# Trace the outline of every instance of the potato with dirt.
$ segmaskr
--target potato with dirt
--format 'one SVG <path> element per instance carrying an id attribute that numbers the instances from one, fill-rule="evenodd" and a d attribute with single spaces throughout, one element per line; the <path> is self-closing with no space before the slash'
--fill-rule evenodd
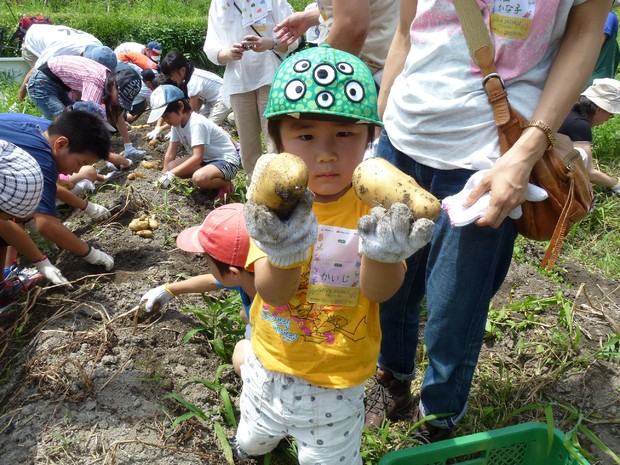
<path id="1" fill-rule="evenodd" d="M 439 217 L 441 210 L 440 202 L 430 193 L 424 189 L 410 176 L 401 171 L 386 160 L 378 157 L 363 160 L 354 171 L 352 181 L 353 187 L 360 200 L 370 207 L 381 206 L 388 210 L 393 203 L 402 203 L 408 206 L 413 215 L 413 219 L 426 218 L 434 221 Z"/>

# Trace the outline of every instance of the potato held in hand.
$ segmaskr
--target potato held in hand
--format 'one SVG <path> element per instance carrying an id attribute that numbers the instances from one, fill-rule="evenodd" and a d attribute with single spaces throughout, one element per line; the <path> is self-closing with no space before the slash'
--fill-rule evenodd
<path id="1" fill-rule="evenodd" d="M 438 199 L 418 185 L 414 179 L 400 170 L 384 159 L 375 157 L 366 159 L 358 165 L 353 174 L 353 187 L 358 197 L 367 205 L 373 207 L 380 205 L 387 209 L 394 203 L 402 203 L 408 206 L 412 211 L 414 220 L 421 218 L 427 218 L 434 221 L 440 216 L 441 208 Z"/>
<path id="2" fill-rule="evenodd" d="M 302 159 L 295 155 L 285 152 L 276 155 L 270 154 L 263 155 L 256 166 L 253 178 L 258 180 L 253 181 L 248 192 L 248 199 L 260 205 L 264 205 L 275 213 L 283 220 L 288 218 L 299 200 L 306 191 L 308 183 L 308 169 Z"/>

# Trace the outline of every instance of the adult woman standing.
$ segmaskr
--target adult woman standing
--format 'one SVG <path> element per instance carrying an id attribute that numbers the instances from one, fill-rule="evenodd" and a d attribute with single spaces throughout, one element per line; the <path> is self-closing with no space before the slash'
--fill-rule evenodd
<path id="1" fill-rule="evenodd" d="M 507 215 L 525 200 L 531 168 L 553 141 L 552 131 L 557 130 L 589 77 L 600 48 L 600 33 L 610 5 L 597 0 L 558 0 L 552 1 L 487 0 L 474 2 L 480 9 L 492 37 L 498 71 L 513 107 L 532 122 L 512 148 L 501 157 L 493 113 L 483 88 L 481 70 L 472 62 L 453 0 L 401 0 L 401 17 L 386 62 L 379 101 L 385 126 L 376 153 L 415 177 L 422 186 L 441 199 L 459 192 L 475 171 L 489 169 L 464 206 L 472 205 L 482 194 L 491 191 L 490 209 L 476 223 L 454 229 L 445 213 L 438 219 L 430 245 L 407 260 L 407 271 L 404 284 L 394 297 L 381 305 L 382 341 L 376 376 L 378 384 L 367 393 L 367 425 L 379 425 L 385 417 L 395 419 L 410 414 L 414 405 L 410 390 L 413 377 L 421 300 L 426 295 L 428 317 L 424 335 L 429 362 L 420 392 L 416 418 L 436 414 L 439 418 L 423 424 L 420 440 L 431 442 L 446 438 L 467 410 L 467 400 L 482 343 L 489 302 L 503 281 L 510 265 L 516 232 L 515 223 Z"/>
<path id="2" fill-rule="evenodd" d="M 275 26 L 294 11 L 285 0 L 268 0 L 250 5 L 239 0 L 213 0 L 210 6 L 208 24 L 204 50 L 210 61 L 217 65 L 226 65 L 222 93 L 223 102 L 233 108 L 241 149 L 241 158 L 243 167 L 250 180 L 257 159 L 262 154 L 261 131 L 264 137 L 268 152 L 275 151 L 267 131 L 267 122 L 263 115 L 267 103 L 270 87 L 276 71 L 284 56 L 298 46 L 297 41 L 288 47 L 275 39 L 272 32 Z"/>

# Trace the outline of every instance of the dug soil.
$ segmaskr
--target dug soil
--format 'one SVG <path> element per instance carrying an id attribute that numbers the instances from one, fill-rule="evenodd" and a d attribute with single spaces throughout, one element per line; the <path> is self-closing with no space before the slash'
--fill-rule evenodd
<path id="1" fill-rule="evenodd" d="M 159 464 L 228 464 L 223 443 L 234 434 L 224 398 L 229 395 L 235 409 L 241 384 L 206 330 L 183 342 L 188 332 L 201 324 L 194 315 L 180 310 L 190 305 L 205 306 L 203 299 L 196 295 L 175 299 L 158 319 L 136 320 L 134 308 L 146 290 L 166 282 L 208 272 L 203 257 L 182 252 L 175 247 L 176 236 L 183 228 L 200 223 L 214 206 L 211 195 L 182 186 L 166 191 L 154 186 L 161 171 L 143 166 L 138 159 L 129 170 L 98 187 L 91 200 L 109 207 L 114 216 L 98 225 L 80 213 L 61 208 L 60 215 L 76 234 L 115 257 L 115 268 L 109 273 L 63 251 L 51 251 L 50 257 L 72 283 L 73 287 L 43 285 L 0 317 L 0 428 L 0 465 L 57 464 Z M 496 320 L 494 337 L 485 342 L 469 410 L 494 411 L 493 398 L 488 395 L 488 380 L 501 387 L 514 406 L 552 403 L 558 425 L 570 416 L 564 406 L 570 406 L 583 416 L 581 422 L 611 449 L 620 455 L 620 365 L 617 358 L 591 358 L 579 365 L 575 360 L 606 345 L 609 335 L 620 335 L 620 285 L 561 258 L 556 274 L 546 277 L 534 266 L 543 255 L 539 245 L 532 243 L 525 246 L 525 260 L 514 264 L 492 307 L 497 308 L 532 297 L 537 302 L 552 302 L 537 313 L 534 322 L 521 332 L 511 328 L 532 318 L 525 305 Z M 573 324 L 568 334 L 582 339 L 564 352 L 552 354 L 538 334 Z M 127 228 L 132 219 L 146 213 L 160 223 L 151 238 L 141 238 Z M 135 146 L 147 149 L 145 160 L 162 160 L 166 142 L 152 148 L 144 138 L 147 129 L 140 127 L 130 131 Z M 510 418 L 506 424 L 535 419 L 545 422 L 542 408 Z M 189 411 L 179 401 L 181 397 L 200 409 L 197 414 L 171 428 L 175 419 Z M 582 435 L 581 443 L 603 463 L 614 463 Z M 239 321 L 219 323 L 225 328 L 242 328 Z M 573 367 L 557 375 L 562 364 Z M 391 426 L 406 429 L 411 421 Z M 113 140 L 117 149 L 122 146 L 116 135 Z M 241 201 L 236 193 L 232 201 Z"/>

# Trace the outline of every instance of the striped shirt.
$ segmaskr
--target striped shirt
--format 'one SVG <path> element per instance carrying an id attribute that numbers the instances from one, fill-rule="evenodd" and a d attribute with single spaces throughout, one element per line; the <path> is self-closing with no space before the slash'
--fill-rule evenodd
<path id="1" fill-rule="evenodd" d="M 47 63 L 50 70 L 68 87 L 72 90 L 72 100 L 92 101 L 101 105 L 104 93 L 106 78 L 109 71 L 106 67 L 91 59 L 80 56 L 60 56 L 50 58 Z"/>

